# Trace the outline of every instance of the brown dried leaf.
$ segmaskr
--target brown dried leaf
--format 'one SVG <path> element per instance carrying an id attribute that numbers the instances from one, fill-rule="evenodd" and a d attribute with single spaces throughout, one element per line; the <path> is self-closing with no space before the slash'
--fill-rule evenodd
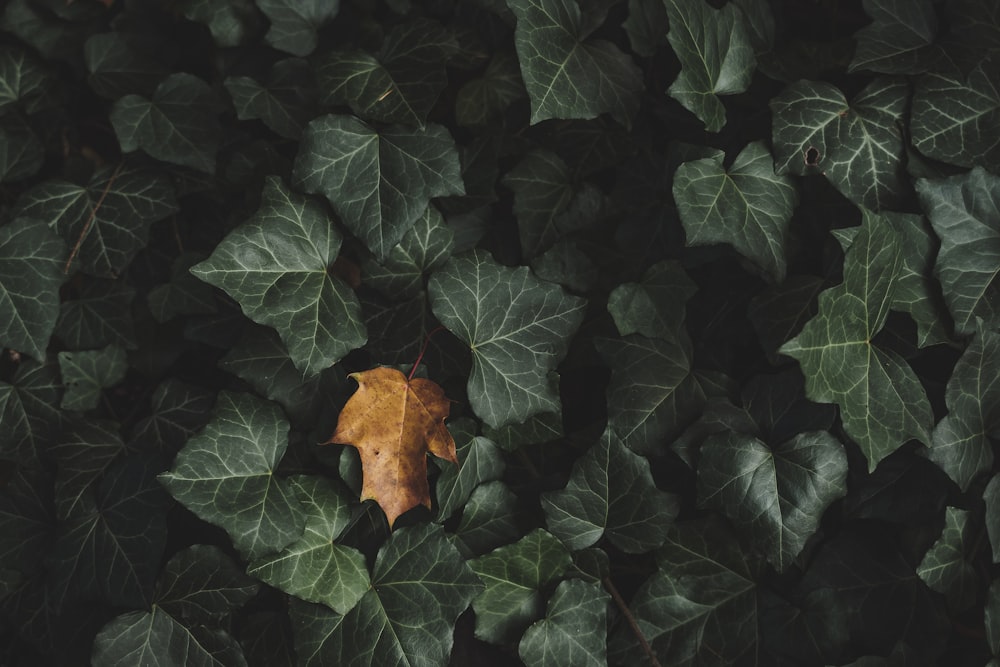
<path id="1" fill-rule="evenodd" d="M 360 385 L 341 411 L 336 430 L 327 443 L 351 445 L 359 450 L 363 468 L 362 500 L 373 499 L 383 508 L 391 528 L 398 516 L 419 504 L 431 507 L 427 476 L 427 452 L 457 464 L 456 445 L 444 422 L 449 413 L 450 404 L 441 387 L 432 381 L 420 378 L 409 379 L 397 369 L 380 367 L 371 370 L 350 374 Z"/>

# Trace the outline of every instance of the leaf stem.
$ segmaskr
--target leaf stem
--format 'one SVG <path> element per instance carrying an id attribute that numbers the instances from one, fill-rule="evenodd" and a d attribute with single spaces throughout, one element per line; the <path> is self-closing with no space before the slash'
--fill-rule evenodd
<path id="1" fill-rule="evenodd" d="M 108 180 L 102 192 L 97 201 L 92 208 L 90 213 L 64 267 L 64 275 L 68 273 L 72 263 L 79 252 L 83 241 L 88 233 L 91 226 L 96 217 L 97 212 L 102 205 L 104 200 L 109 192 L 112 185 L 118 176 L 125 162 L 121 160 Z"/>
<path id="2" fill-rule="evenodd" d="M 638 640 L 652 667 L 663 667 L 658 661 L 652 648 L 644 636 L 635 619 L 629 609 L 627 604 L 609 577 L 603 577 L 601 581 L 604 587 L 610 594 L 629 625 L 633 633 Z"/>
<path id="3" fill-rule="evenodd" d="M 438 326 L 426 334 L 425 339 L 420 352 L 410 371 L 409 375 L 407 377 L 407 383 L 412 379 L 415 372 L 426 351 L 432 336 L 439 331 L 444 330 L 444 326 Z"/>

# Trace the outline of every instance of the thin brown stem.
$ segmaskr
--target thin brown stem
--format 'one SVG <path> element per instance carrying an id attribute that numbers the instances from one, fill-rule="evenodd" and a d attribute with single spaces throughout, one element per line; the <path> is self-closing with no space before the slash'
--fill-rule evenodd
<path id="1" fill-rule="evenodd" d="M 439 326 L 426 334 L 424 342 L 420 352 L 412 367 L 407 379 L 407 383 L 412 379 L 426 351 L 432 336 L 439 331 L 444 330 L 444 326 Z"/>
<path id="2" fill-rule="evenodd" d="M 112 185 L 118 176 L 123 166 L 124 162 L 120 162 L 108 180 L 101 194 L 92 209 L 68 258 L 64 267 L 64 274 L 68 274 L 70 268 L 72 264 L 79 252 L 83 242 L 89 231 L 104 200 L 109 192 Z"/>
<path id="3" fill-rule="evenodd" d="M 602 582 L 603 586 L 610 594 L 629 625 L 633 633 L 638 640 L 652 667 L 663 667 L 658 661 L 652 648 L 646 639 L 629 609 L 627 604 L 609 577 L 603 577 Z"/>

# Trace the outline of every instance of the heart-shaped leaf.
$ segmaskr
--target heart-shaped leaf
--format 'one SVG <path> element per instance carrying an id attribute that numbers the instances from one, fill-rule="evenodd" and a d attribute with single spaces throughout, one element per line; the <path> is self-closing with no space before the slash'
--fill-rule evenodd
<path id="1" fill-rule="evenodd" d="M 699 505 L 717 509 L 730 518 L 744 536 L 751 537 L 779 572 L 790 566 L 819 526 L 823 513 L 831 503 L 846 494 L 847 458 L 841 443 L 828 433 L 820 431 L 800 434 L 771 448 L 753 436 L 731 432 L 709 436 L 700 448 L 698 463 Z"/>
<path id="2" fill-rule="evenodd" d="M 186 73 L 174 73 L 159 83 L 151 98 L 133 94 L 120 98 L 112 108 L 110 119 L 123 151 L 127 153 L 141 149 L 154 158 L 211 174 L 215 172 L 217 151 L 220 140 L 219 124 L 216 114 L 217 104 L 211 88 L 202 79 Z"/>
<path id="3" fill-rule="evenodd" d="M 278 406 L 250 395 L 224 392 L 219 396 L 213 418 L 201 433 L 191 438 L 177 456 L 171 469 L 159 476 L 159 480 L 176 499 L 201 518 L 226 530 L 236 546 L 246 557 L 254 558 L 278 551 L 301 536 L 305 523 L 302 507 L 288 481 L 273 474 L 287 444 L 288 425 Z"/>
<path id="4" fill-rule="evenodd" d="M 531 124 L 554 118 L 594 118 L 603 113 L 611 113 L 619 122 L 628 125 L 638 106 L 638 92 L 642 87 L 641 73 L 630 58 L 609 41 L 589 38 L 587 27 L 577 0 L 505 0 L 517 19 L 515 42 L 523 80 L 531 102 Z"/>
<path id="5" fill-rule="evenodd" d="M 772 157 L 762 142 L 753 142 L 741 151 L 728 169 L 723 167 L 723 153 L 717 153 L 714 157 L 682 163 L 676 172 L 673 185 L 673 193 L 689 245 L 728 243 L 758 266 L 776 283 L 785 279 L 787 242 L 791 217 L 798 200 L 798 194 L 790 178 L 776 175 Z"/>
<path id="6" fill-rule="evenodd" d="M 443 268 L 432 275 L 429 284 L 431 307 L 440 322 L 471 348 L 473 355 L 473 370 L 468 382 L 469 399 L 475 413 L 492 427 L 523 421 L 532 415 L 559 410 L 557 375 L 554 369 L 566 352 L 569 339 L 580 325 L 586 300 L 566 294 L 559 286 L 540 281 L 525 267 L 510 269 L 497 264 L 487 253 L 477 250 L 470 254 L 451 258 Z"/>

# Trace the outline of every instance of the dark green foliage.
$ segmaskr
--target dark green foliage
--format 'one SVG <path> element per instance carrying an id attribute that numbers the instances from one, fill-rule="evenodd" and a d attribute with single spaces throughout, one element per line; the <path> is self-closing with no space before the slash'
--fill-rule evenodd
<path id="1" fill-rule="evenodd" d="M 0 3 L 0 665 L 287 665 L 662 666 L 1000 665 L 1000 37 L 1000 10 L 994 0 L 9 0 Z M 459 465 L 431 458 L 430 505 L 404 513 L 390 530 L 378 504 L 359 501 L 363 473 L 354 448 L 327 444 L 359 370 L 415 369 L 446 389 Z"/>

